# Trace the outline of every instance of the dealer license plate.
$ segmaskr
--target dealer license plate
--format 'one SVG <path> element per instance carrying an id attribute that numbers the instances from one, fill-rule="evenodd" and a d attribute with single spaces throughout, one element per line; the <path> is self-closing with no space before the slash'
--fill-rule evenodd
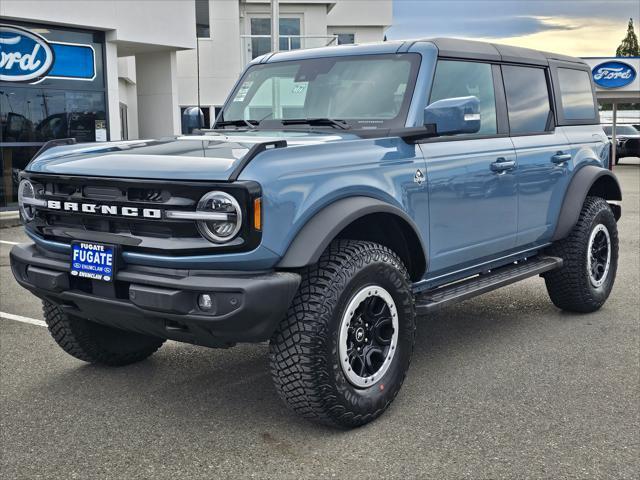
<path id="1" fill-rule="evenodd" d="M 71 268 L 70 273 L 74 276 L 110 282 L 115 275 L 116 249 L 113 245 L 108 245 L 90 242 L 72 242 Z"/>

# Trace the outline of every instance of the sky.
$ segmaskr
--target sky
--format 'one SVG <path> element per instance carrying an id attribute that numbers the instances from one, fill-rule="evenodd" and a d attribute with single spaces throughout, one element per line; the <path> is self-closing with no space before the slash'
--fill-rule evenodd
<path id="1" fill-rule="evenodd" d="M 386 33 L 388 39 L 426 38 L 440 36 L 474 39 L 525 47 L 582 57 L 614 56 L 617 47 L 625 36 L 629 17 L 634 19 L 636 35 L 640 36 L 640 0 L 459 0 L 393 0 L 394 24 Z"/>

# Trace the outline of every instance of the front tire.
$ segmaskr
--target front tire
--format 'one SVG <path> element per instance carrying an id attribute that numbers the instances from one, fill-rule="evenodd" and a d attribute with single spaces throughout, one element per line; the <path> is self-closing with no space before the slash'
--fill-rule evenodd
<path id="1" fill-rule="evenodd" d="M 562 268 L 547 273 L 544 277 L 548 293 L 553 303 L 561 309 L 574 312 L 587 313 L 598 310 L 606 301 L 613 287 L 617 270 L 618 256 L 618 234 L 616 221 L 611 209 L 604 199 L 597 197 L 587 197 L 584 203 L 577 223 L 568 237 L 553 244 L 550 249 L 549 254 L 563 259 L 564 263 Z"/>
<path id="2" fill-rule="evenodd" d="M 66 314 L 59 305 L 43 300 L 44 319 L 52 336 L 59 346 L 69 354 L 86 362 L 111 366 L 123 366 L 140 361 L 148 357 L 158 350 L 165 340 L 136 333 L 113 328 L 84 319 Z"/>
<path id="3" fill-rule="evenodd" d="M 340 240 L 332 243 L 316 265 L 305 269 L 299 290 L 290 307 L 288 313 L 270 342 L 270 361 L 273 380 L 280 396 L 290 408 L 304 417 L 335 426 L 351 428 L 366 424 L 379 416 L 388 408 L 400 389 L 410 363 L 415 337 L 415 315 L 411 283 L 406 268 L 395 253 L 383 246 L 371 242 Z"/>

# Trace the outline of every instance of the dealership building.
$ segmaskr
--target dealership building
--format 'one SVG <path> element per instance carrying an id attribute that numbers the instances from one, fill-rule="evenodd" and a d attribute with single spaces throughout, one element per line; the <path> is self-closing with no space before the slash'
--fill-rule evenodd
<path id="1" fill-rule="evenodd" d="M 0 163 L 1 169 L 0 210 L 16 208 L 17 174 L 45 142 L 57 138 L 75 138 L 80 142 L 89 142 L 158 137 L 182 133 L 181 113 L 186 107 L 201 106 L 208 127 L 245 65 L 254 58 L 271 50 L 271 5 L 269 0 L 170 0 L 160 1 L 106 0 L 79 2 L 72 0 L 0 0 Z M 381 40 L 392 21 L 392 0 L 377 0 L 364 9 L 359 0 L 279 0 L 279 49 L 286 50 Z"/>

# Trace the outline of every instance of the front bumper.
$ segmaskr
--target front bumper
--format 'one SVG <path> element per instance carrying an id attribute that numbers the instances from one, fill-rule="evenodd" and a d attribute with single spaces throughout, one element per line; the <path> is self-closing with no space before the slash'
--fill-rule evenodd
<path id="1" fill-rule="evenodd" d="M 130 265 L 118 271 L 114 283 L 108 283 L 70 276 L 68 255 L 46 251 L 33 244 L 21 244 L 12 248 L 10 255 L 12 272 L 19 284 L 39 297 L 60 304 L 67 313 L 117 328 L 184 342 L 213 347 L 223 347 L 239 342 L 259 342 L 269 339 L 284 316 L 300 282 L 300 275 L 289 272 L 261 272 L 257 273 L 166 269 Z M 214 301 L 211 309 L 205 312 L 198 307 L 198 296 L 203 293 L 211 295 Z"/>

